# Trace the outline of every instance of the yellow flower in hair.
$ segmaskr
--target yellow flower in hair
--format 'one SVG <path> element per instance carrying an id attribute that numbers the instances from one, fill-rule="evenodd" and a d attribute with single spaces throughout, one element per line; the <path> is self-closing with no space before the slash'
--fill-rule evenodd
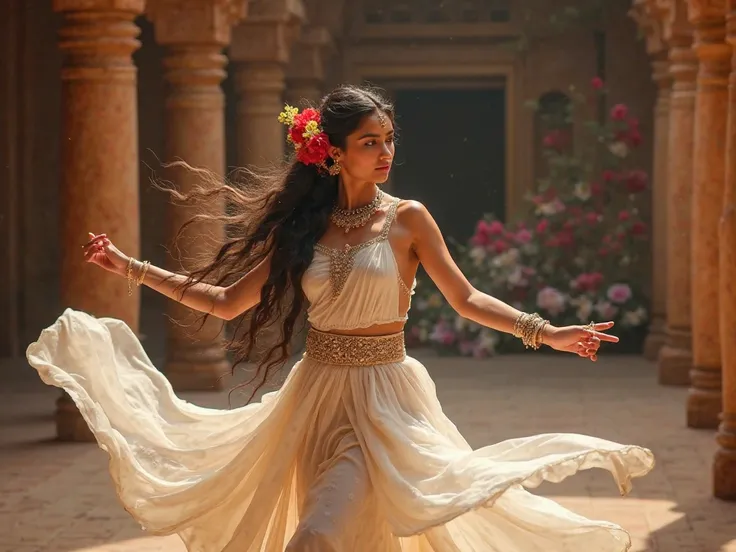
<path id="1" fill-rule="evenodd" d="M 321 130 L 317 122 L 313 120 L 308 122 L 305 126 L 305 130 L 303 134 L 303 137 L 308 140 L 321 133 Z"/>
<path id="2" fill-rule="evenodd" d="M 294 118 L 299 112 L 298 108 L 291 106 L 287 104 L 284 109 L 284 111 L 279 114 L 278 120 L 279 122 L 288 126 L 292 126 L 294 123 Z"/>

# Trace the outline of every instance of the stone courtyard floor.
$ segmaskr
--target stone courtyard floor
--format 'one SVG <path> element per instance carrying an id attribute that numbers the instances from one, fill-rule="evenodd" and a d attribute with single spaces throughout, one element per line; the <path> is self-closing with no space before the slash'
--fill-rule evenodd
<path id="1" fill-rule="evenodd" d="M 611 520 L 624 526 L 634 536 L 633 552 L 736 552 L 736 503 L 719 502 L 711 496 L 711 462 L 715 448 L 714 431 L 697 431 L 684 428 L 686 389 L 660 387 L 656 382 L 654 365 L 636 357 L 618 356 L 604 357 L 596 364 L 561 355 L 507 356 L 483 362 L 412 353 L 423 360 L 434 377 L 443 407 L 474 447 L 512 437 L 545 432 L 580 432 L 652 448 L 657 458 L 657 467 L 648 477 L 634 481 L 634 493 L 621 499 L 608 473 L 598 471 L 584 472 L 558 485 L 547 484 L 535 491 L 557 499 L 565 506 L 589 517 Z M 57 391 L 43 386 L 30 368 L 9 370 L 0 366 L 5 377 L 0 390 L 0 552 L 185 552 L 178 537 L 157 538 L 144 535 L 118 503 L 108 477 L 106 455 L 93 444 L 55 442 L 52 414 Z M 226 394 L 187 394 L 183 397 L 201 404 L 226 407 Z"/>

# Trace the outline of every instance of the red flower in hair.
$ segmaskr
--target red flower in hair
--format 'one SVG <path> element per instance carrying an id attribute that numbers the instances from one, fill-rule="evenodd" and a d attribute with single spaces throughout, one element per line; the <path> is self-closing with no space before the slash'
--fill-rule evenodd
<path id="1" fill-rule="evenodd" d="M 279 116 L 279 121 L 289 127 L 288 134 L 288 140 L 294 144 L 297 154 L 297 161 L 308 165 L 312 164 L 324 168 L 330 152 L 331 145 L 327 136 L 320 126 L 321 116 L 317 109 L 309 108 L 300 113 L 298 109 L 287 105 L 284 111 Z"/>

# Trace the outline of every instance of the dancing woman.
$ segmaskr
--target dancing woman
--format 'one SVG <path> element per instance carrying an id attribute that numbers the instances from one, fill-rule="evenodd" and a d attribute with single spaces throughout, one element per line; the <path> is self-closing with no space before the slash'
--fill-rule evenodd
<path id="1" fill-rule="evenodd" d="M 46 383 L 63 388 L 72 397 L 101 446 L 110 455 L 110 472 L 124 507 L 145 529 L 159 535 L 178 533 L 190 552 L 622 552 L 631 546 L 627 532 L 615 524 L 587 519 L 527 490 L 545 481 L 558 482 L 582 469 L 602 468 L 611 472 L 622 494 L 629 491 L 632 478 L 646 474 L 655 462 L 649 450 L 576 434 L 548 434 L 517 438 L 473 450 L 443 412 L 425 367 L 405 354 L 403 331 L 419 262 L 460 316 L 518 337 L 529 347 L 547 346 L 595 361 L 601 341 L 614 342 L 611 322 L 556 328 L 537 315 L 524 313 L 474 288 L 457 268 L 431 215 L 421 203 L 389 196 L 377 186 L 387 180 L 395 152 L 393 107 L 375 91 L 346 85 L 325 96 L 318 110 L 286 108 L 281 117 L 297 156 L 278 181 L 256 180 L 242 190 L 221 186 L 236 207 L 227 222 L 242 223 L 243 232 L 228 239 L 210 264 L 188 275 L 175 274 L 129 257 L 117 249 L 106 234 L 92 234 L 83 252 L 87 261 L 153 289 L 193 309 L 228 321 L 250 310 L 248 331 L 241 343 L 241 358 L 250 357 L 259 331 L 276 320 L 281 326 L 281 340 L 260 357 L 259 373 L 265 376 L 287 358 L 288 344 L 306 298 L 310 325 L 304 357 L 293 367 L 281 389 L 238 409 L 220 410 L 197 407 L 176 397 L 164 376 L 153 367 L 132 331 L 118 319 L 98 318 L 69 309 L 28 348 L 28 359 Z"/>

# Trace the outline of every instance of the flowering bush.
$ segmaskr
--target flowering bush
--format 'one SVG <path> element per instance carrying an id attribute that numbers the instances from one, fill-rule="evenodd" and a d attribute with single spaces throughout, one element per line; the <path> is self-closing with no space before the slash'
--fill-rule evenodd
<path id="1" fill-rule="evenodd" d="M 617 335 L 641 335 L 647 321 L 647 300 L 642 293 L 642 280 L 648 273 L 640 267 L 647 254 L 648 228 L 641 215 L 640 207 L 649 179 L 645 171 L 627 166 L 630 152 L 641 143 L 638 120 L 630 115 L 625 105 L 615 104 L 604 121 L 586 120 L 582 126 L 589 134 L 583 147 L 573 148 L 569 127 L 580 109 L 592 108 L 605 92 L 603 82 L 596 78 L 591 82 L 592 98 L 573 93 L 570 103 L 550 120 L 542 145 L 548 173 L 539 179 L 536 192 L 529 197 L 530 210 L 527 217 L 507 225 L 490 215 L 477 223 L 475 233 L 468 244 L 458 247 L 454 255 L 460 267 L 475 287 L 505 301 L 526 312 L 538 312 L 556 325 L 581 324 L 592 320 L 615 320 Z M 442 352 L 483 357 L 499 351 L 522 350 L 521 341 L 511 336 L 485 328 L 458 316 L 425 277 L 420 279 L 407 334 L 409 345 L 432 345 Z"/>

